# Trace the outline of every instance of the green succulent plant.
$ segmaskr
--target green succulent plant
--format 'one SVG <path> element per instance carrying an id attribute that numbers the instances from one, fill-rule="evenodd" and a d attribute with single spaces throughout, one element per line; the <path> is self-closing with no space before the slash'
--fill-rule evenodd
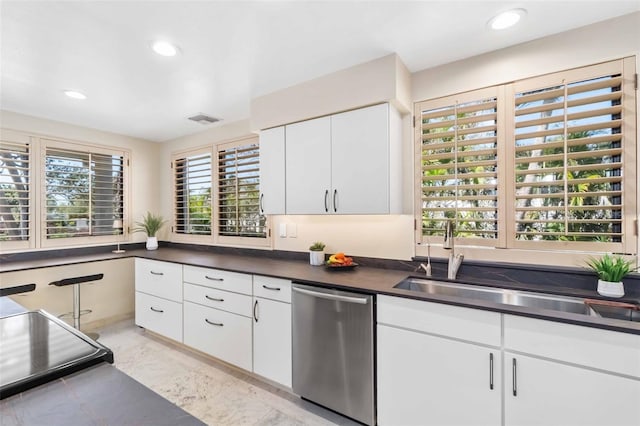
<path id="1" fill-rule="evenodd" d="M 135 226 L 132 232 L 145 232 L 148 237 L 155 237 L 157 233 L 162 227 L 166 222 L 160 215 L 154 215 L 148 211 L 143 217 L 142 221 L 138 222 L 135 222 Z"/>
<path id="2" fill-rule="evenodd" d="M 599 259 L 595 258 L 591 258 L 586 262 L 590 269 L 594 271 L 601 280 L 611 282 L 620 282 L 627 275 L 637 269 L 632 267 L 634 262 L 631 260 L 625 260 L 622 256 L 606 254 Z"/>
<path id="3" fill-rule="evenodd" d="M 325 244 L 322 242 L 317 241 L 319 242 L 314 242 L 309 248 L 310 251 L 323 251 L 325 247 Z"/>

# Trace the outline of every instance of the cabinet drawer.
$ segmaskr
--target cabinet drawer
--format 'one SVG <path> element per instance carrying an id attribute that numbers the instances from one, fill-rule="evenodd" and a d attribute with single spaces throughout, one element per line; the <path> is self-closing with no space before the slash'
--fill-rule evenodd
<path id="1" fill-rule="evenodd" d="M 253 280 L 253 292 L 254 296 L 289 303 L 291 303 L 291 281 L 283 279 L 262 276 L 254 275 Z"/>
<path id="2" fill-rule="evenodd" d="M 251 296 L 230 292 L 213 288 L 185 283 L 184 286 L 184 300 L 234 313 L 245 316 L 250 317 L 252 308 L 252 300 Z"/>
<path id="3" fill-rule="evenodd" d="M 189 346 L 244 369 L 251 371 L 252 367 L 252 320 L 242 316 L 188 302 L 184 302 L 184 343 Z"/>
<path id="4" fill-rule="evenodd" d="M 142 292 L 178 302 L 182 302 L 182 265 L 145 259 L 135 259 L 135 289 Z"/>
<path id="5" fill-rule="evenodd" d="M 505 349 L 524 352 L 531 354 L 563 361 L 571 363 L 633 376 L 640 377 L 640 335 L 636 335 L 555 322 L 510 315 L 504 315 L 504 329 Z"/>
<path id="6" fill-rule="evenodd" d="M 380 295 L 377 301 L 377 323 L 399 327 L 488 345 L 501 346 L 501 319 L 499 313 L 423 301 Z"/>
<path id="7" fill-rule="evenodd" d="M 139 292 L 135 293 L 135 323 L 140 326 L 176 341 L 182 342 L 182 321 L 183 315 L 182 308 L 182 304 Z"/>
<path id="8" fill-rule="evenodd" d="M 198 267 L 184 265 L 184 281 L 189 283 L 202 285 L 206 286 L 248 295 L 252 295 L 252 275 Z"/>

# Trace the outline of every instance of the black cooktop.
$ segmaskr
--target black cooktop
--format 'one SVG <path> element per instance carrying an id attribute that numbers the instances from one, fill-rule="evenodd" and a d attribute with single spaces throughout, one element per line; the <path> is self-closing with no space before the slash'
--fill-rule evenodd
<path id="1" fill-rule="evenodd" d="M 113 354 L 111 350 L 86 336 L 52 315 L 41 310 L 20 313 L 0 318 L 0 400 L 4 398 L 93 365 L 103 362 L 113 363 Z"/>

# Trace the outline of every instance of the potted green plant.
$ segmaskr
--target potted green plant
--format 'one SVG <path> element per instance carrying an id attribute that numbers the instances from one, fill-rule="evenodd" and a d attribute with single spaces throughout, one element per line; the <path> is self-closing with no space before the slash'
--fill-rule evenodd
<path id="1" fill-rule="evenodd" d="M 587 265 L 598 275 L 598 285 L 597 289 L 598 293 L 604 296 L 618 298 L 624 296 L 624 288 L 622 279 L 637 268 L 633 268 L 633 260 L 625 260 L 622 256 L 606 254 L 600 258 L 592 258 L 587 261 Z"/>
<path id="2" fill-rule="evenodd" d="M 160 215 L 154 215 L 148 211 L 143 217 L 142 221 L 138 222 L 135 222 L 135 226 L 132 232 L 145 232 L 147 235 L 147 239 L 146 246 L 147 250 L 156 250 L 158 247 L 157 233 L 162 227 L 166 222 Z"/>
<path id="3" fill-rule="evenodd" d="M 325 244 L 322 242 L 317 241 L 312 244 L 309 248 L 310 254 L 310 264 L 314 266 L 320 266 L 324 264 L 325 256 L 324 252 Z"/>

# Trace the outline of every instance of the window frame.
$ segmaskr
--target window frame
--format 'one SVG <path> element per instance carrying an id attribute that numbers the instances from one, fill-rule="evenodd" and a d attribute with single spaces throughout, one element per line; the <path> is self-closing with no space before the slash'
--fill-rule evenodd
<path id="1" fill-rule="evenodd" d="M 130 233 L 127 225 L 129 221 L 130 165 L 130 151 L 122 148 L 101 146 L 60 140 L 51 138 L 40 138 L 39 181 L 40 185 L 39 198 L 39 234 L 40 247 L 47 248 L 104 244 L 112 244 L 119 241 L 126 241 Z M 47 239 L 46 227 L 47 219 L 46 199 L 47 195 L 46 184 L 46 157 L 48 148 L 105 155 L 115 155 L 123 157 L 123 169 L 122 184 L 123 188 L 122 201 L 122 220 L 123 224 L 122 233 L 110 235 L 99 235 L 79 237 Z"/>
<path id="2" fill-rule="evenodd" d="M 214 151 L 212 146 L 202 147 L 173 153 L 171 159 L 172 181 L 172 205 L 171 235 L 172 241 L 181 242 L 187 242 L 199 244 L 210 242 L 213 236 L 214 209 L 213 202 L 214 183 L 213 168 Z M 178 189 L 176 174 L 176 162 L 189 157 L 201 156 L 209 154 L 211 161 L 211 203 L 210 234 L 203 234 L 181 233 L 177 232 L 178 225 L 177 214 L 176 196 Z"/>
<path id="3" fill-rule="evenodd" d="M 216 160 L 214 187 L 214 237 L 215 241 L 218 245 L 261 247 L 271 247 L 270 217 L 267 215 L 260 214 L 265 217 L 265 238 L 220 235 L 220 228 L 218 219 L 220 215 L 219 209 L 220 205 L 219 185 L 220 183 L 218 178 L 220 174 L 218 159 L 218 153 L 222 150 L 254 144 L 258 147 L 258 151 L 260 150 L 259 135 L 253 135 L 241 138 L 216 144 L 214 152 Z M 258 194 L 260 194 L 260 181 L 258 181 Z M 258 169 L 258 179 L 260 179 L 260 174 Z M 260 154 L 257 159 L 260 161 Z"/>
<path id="4" fill-rule="evenodd" d="M 494 243 L 472 239 L 456 238 L 455 243 L 471 258 L 512 262 L 523 261 L 527 263 L 562 264 L 581 262 L 589 255 L 596 253 L 613 252 L 634 255 L 638 253 L 638 240 L 637 231 L 639 186 L 637 181 L 638 165 L 637 134 L 635 130 L 637 123 L 636 101 L 638 93 L 634 90 L 635 56 L 552 73 L 458 94 L 415 103 L 414 156 L 415 173 L 414 178 L 414 206 L 416 255 L 426 255 L 426 245 L 436 245 L 435 255 L 447 254 L 437 246 L 442 244 L 442 237 L 422 236 L 422 166 L 421 162 L 422 146 L 422 111 L 432 110 L 444 105 L 453 98 L 470 99 L 482 99 L 480 94 L 493 90 L 498 92 L 498 237 Z M 565 79 L 567 84 L 590 79 L 597 75 L 612 75 L 621 74 L 623 78 L 622 87 L 623 181 L 622 206 L 623 234 L 622 243 L 569 242 L 565 241 L 518 241 L 515 236 L 515 94 L 522 91 L 518 88 L 534 85 L 548 87 Z M 504 249 L 499 252 L 489 249 Z"/>
<path id="5" fill-rule="evenodd" d="M 38 159 L 39 145 L 37 138 L 32 137 L 26 134 L 3 128 L 1 137 L 2 141 L 9 144 L 26 146 L 28 150 L 29 174 L 29 178 L 28 182 L 29 216 L 28 239 L 17 241 L 1 241 L 2 250 L 13 251 L 32 249 L 36 247 L 38 229 L 37 224 L 39 217 L 39 201 L 36 195 L 39 187 L 39 180 L 36 172 L 37 168 L 36 163 Z"/>
<path id="6" fill-rule="evenodd" d="M 266 238 L 231 236 L 225 236 L 219 235 L 219 226 L 218 222 L 219 212 L 219 184 L 218 153 L 221 149 L 246 145 L 253 143 L 260 147 L 258 135 L 247 135 L 247 136 L 226 140 L 186 150 L 176 151 L 171 154 L 172 182 L 172 207 L 171 240 L 176 242 L 236 247 L 243 247 L 263 249 L 272 247 L 271 228 L 271 215 L 265 215 Z M 212 161 L 211 170 L 212 202 L 211 235 L 184 234 L 175 232 L 176 228 L 176 200 L 175 196 L 177 189 L 175 171 L 175 160 L 190 156 L 201 155 L 206 153 L 210 154 Z"/>

